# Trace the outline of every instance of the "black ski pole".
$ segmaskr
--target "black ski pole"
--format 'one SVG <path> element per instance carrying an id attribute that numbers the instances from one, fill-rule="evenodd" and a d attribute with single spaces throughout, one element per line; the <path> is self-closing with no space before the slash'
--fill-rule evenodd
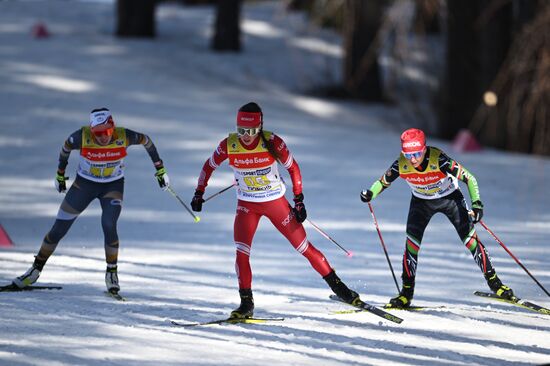
<path id="1" fill-rule="evenodd" d="M 316 230 L 324 237 L 332 242 L 345 252 L 348 257 L 352 257 L 353 253 L 352 252 L 347 250 L 343 247 L 327 234 L 319 227 L 309 219 L 306 219 L 314 228 Z M 205 198 L 205 202 L 219 195 L 228 190 L 236 185 L 236 183 L 233 183 L 233 184 L 225 188 L 214 194 L 206 199 Z"/>
<path id="2" fill-rule="evenodd" d="M 204 202 L 206 202 L 215 197 L 223 193 L 236 185 L 236 183 L 233 183 L 233 184 L 227 187 L 212 195 L 204 200 Z"/>
<path id="3" fill-rule="evenodd" d="M 504 244 L 485 224 L 481 219 L 479 223 L 486 229 L 488 233 L 492 235 L 493 237 L 504 249 L 516 262 L 536 283 L 550 298 L 550 294 L 542 285 L 527 269 L 519 260 Z"/>
<path id="4" fill-rule="evenodd" d="M 169 186 L 167 189 L 183 206 L 187 211 L 193 218 L 195 222 L 199 222 L 200 221 L 200 217 L 194 214 L 189 208 L 182 200 L 174 190 Z"/>
<path id="5" fill-rule="evenodd" d="M 388 253 L 377 222 L 373 208 L 370 202 L 368 202 L 368 206 L 370 210 L 380 241 L 386 258 L 393 277 L 395 283 L 397 288 L 398 292 L 400 292 L 400 289 L 389 257 Z"/>

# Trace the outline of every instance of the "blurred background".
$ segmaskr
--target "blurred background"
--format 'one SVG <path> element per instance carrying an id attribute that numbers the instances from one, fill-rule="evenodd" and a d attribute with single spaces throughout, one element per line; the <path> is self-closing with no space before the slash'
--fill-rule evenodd
<path id="1" fill-rule="evenodd" d="M 506 150 L 550 156 L 550 11 L 550 1 L 544 0 L 282 0 L 280 18 L 302 12 L 317 33 L 329 28 L 341 35 L 341 50 L 324 50 L 338 56 L 340 71 L 330 70 L 314 84 L 301 85 L 300 92 L 331 98 L 349 98 L 367 103 L 385 103 L 397 106 L 408 123 L 424 129 L 433 136 L 454 141 L 455 149 L 476 150 L 480 144 Z M 225 0 L 182 0 L 170 2 L 182 7 L 207 6 L 216 8 L 209 45 L 212 52 L 243 53 L 247 48 L 241 17 L 243 5 L 263 1 Z M 116 37 L 156 37 L 158 23 L 164 21 L 157 14 L 160 5 L 169 1 L 151 0 L 116 0 Z"/>

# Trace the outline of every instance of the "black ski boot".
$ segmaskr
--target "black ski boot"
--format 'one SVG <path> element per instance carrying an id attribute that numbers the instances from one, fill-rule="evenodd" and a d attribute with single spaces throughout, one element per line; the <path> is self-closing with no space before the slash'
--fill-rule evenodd
<path id="1" fill-rule="evenodd" d="M 335 271 L 333 271 L 327 275 L 323 278 L 335 294 L 344 301 L 354 306 L 360 306 L 365 303 L 359 297 L 358 293 L 348 288 L 340 279 L 336 274 Z"/>
<path id="2" fill-rule="evenodd" d="M 498 277 L 494 269 L 485 274 L 485 278 L 490 289 L 498 296 L 505 299 L 512 300 L 516 297 L 515 296 L 512 289 L 507 286 L 503 285 L 501 281 Z"/>
<path id="3" fill-rule="evenodd" d="M 388 305 L 392 307 L 399 308 L 405 308 L 409 307 L 413 298 L 414 292 L 414 288 L 415 284 L 414 279 L 403 278 L 402 288 L 399 294 L 395 297 L 390 300 Z"/>
<path id="4" fill-rule="evenodd" d="M 253 297 L 251 289 L 240 289 L 239 292 L 241 300 L 241 303 L 239 307 L 231 312 L 230 317 L 235 319 L 238 318 L 250 318 L 253 316 L 254 304 Z"/>
<path id="5" fill-rule="evenodd" d="M 413 297 L 414 289 L 413 287 L 408 287 L 404 285 L 400 292 L 396 297 L 390 299 L 389 304 L 391 307 L 400 308 L 406 308 L 410 306 Z"/>

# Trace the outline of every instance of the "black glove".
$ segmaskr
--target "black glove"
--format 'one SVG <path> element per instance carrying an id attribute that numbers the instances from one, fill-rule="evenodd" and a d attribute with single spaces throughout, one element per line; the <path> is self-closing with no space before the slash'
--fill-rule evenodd
<path id="1" fill-rule="evenodd" d="M 64 176 L 64 172 L 60 172 L 58 169 L 56 176 L 54 184 L 55 183 L 56 190 L 60 193 L 66 192 L 67 188 L 66 187 L 66 182 L 68 179 L 68 177 Z"/>
<path id="2" fill-rule="evenodd" d="M 192 199 L 191 204 L 192 210 L 196 212 L 200 212 L 202 209 L 202 205 L 204 201 L 203 196 L 204 192 L 200 190 L 197 189 Z"/>
<path id="3" fill-rule="evenodd" d="M 303 202 L 304 196 L 303 194 L 299 194 L 294 197 L 295 206 L 292 209 L 296 218 L 296 220 L 300 223 L 304 222 L 307 218 L 307 214 L 304 203 Z"/>
<path id="4" fill-rule="evenodd" d="M 370 190 L 362 190 L 360 194 L 360 198 L 362 202 L 370 202 L 373 196 L 373 192 Z"/>
<path id="5" fill-rule="evenodd" d="M 479 222 L 482 219 L 483 215 L 483 203 L 480 201 L 478 200 L 472 203 L 473 218 L 472 220 L 474 224 Z"/>
<path id="6" fill-rule="evenodd" d="M 156 170 L 155 176 L 161 189 L 163 190 L 167 190 L 170 184 L 170 180 L 168 176 L 165 168 L 161 165 L 156 167 L 157 171 Z"/>

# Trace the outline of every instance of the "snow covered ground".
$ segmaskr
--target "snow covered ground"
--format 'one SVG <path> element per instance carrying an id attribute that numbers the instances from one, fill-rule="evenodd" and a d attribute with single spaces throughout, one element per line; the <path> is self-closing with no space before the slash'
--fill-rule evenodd
<path id="1" fill-rule="evenodd" d="M 297 94 L 324 79 L 338 80 L 339 38 L 305 25 L 300 15 L 285 13 L 279 3 L 248 5 L 244 8 L 245 51 L 240 54 L 214 54 L 207 49 L 214 12 L 209 7 L 187 8 L 164 4 L 159 10 L 157 40 L 120 40 L 112 37 L 114 4 L 110 1 L 0 1 L 0 222 L 17 245 L 0 251 L 0 281 L 6 284 L 29 267 L 45 233 L 49 230 L 63 196 L 54 191 L 53 182 L 60 146 L 69 134 L 86 123 L 91 108 L 111 107 L 116 123 L 151 135 L 170 174 L 174 188 L 186 202 L 190 200 L 200 168 L 220 140 L 234 127 L 236 109 L 252 99 L 262 105 L 267 126 L 285 138 L 302 168 L 308 216 L 355 256 L 350 258 L 308 226 L 309 239 L 322 250 L 342 278 L 372 304 L 384 304 L 396 291 L 367 207 L 359 201 L 358 192 L 380 176 L 398 154 L 400 129 L 408 125 L 397 109 L 318 99 Z M 214 326 L 186 329 L 172 327 L 167 320 L 204 321 L 225 317 L 238 303 L 232 236 L 235 196 L 230 190 L 206 204 L 197 225 L 173 197 L 158 188 L 151 162 L 142 147 L 132 147 L 127 158 L 125 202 L 119 225 L 121 244 L 119 268 L 122 291 L 129 301 L 122 303 L 104 296 L 104 260 L 99 206 L 96 201 L 79 218 L 48 263 L 38 283 L 63 285 L 63 291 L 0 293 L 0 365 L 492 365 L 544 364 L 550 362 L 550 317 L 474 297 L 473 290 L 487 290 L 481 273 L 445 218 L 435 217 L 427 230 L 420 255 L 415 304 L 445 307 L 422 312 L 393 312 L 405 320 L 400 326 L 369 314 L 333 314 L 347 307 L 331 301 L 326 284 L 268 222 L 262 221 L 253 246 L 252 259 L 257 317 L 285 317 L 284 323 Z M 488 150 L 474 154 L 454 154 L 444 142 L 432 139 L 428 142 L 444 148 L 477 176 L 486 210 L 485 221 L 546 287 L 550 288 L 548 235 L 550 231 L 550 200 L 545 183 L 550 179 L 550 159 Z M 399 274 L 404 242 L 404 229 L 410 194 L 404 182 L 398 182 L 373 203 L 393 265 Z M 480 226 L 479 234 L 491 253 L 500 276 L 520 296 L 550 308 L 550 300 Z M 207 196 L 232 183 L 232 175 L 226 164 L 215 172 Z M 44 21 L 54 36 L 43 40 L 32 39 L 29 29 L 38 21 Z M 73 179 L 77 156 L 74 152 L 67 172 Z"/>

